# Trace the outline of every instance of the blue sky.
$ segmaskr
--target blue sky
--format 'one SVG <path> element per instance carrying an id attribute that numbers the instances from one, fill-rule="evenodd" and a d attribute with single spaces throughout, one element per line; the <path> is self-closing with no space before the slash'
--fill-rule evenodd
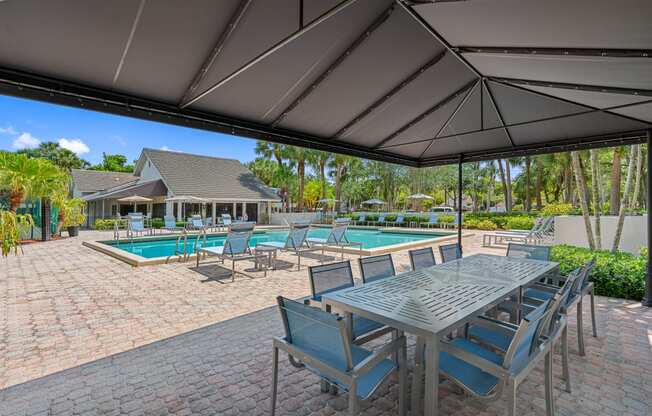
<path id="1" fill-rule="evenodd" d="M 6 96 L 0 96 L 0 149 L 11 150 L 27 146 L 37 146 L 38 142 L 53 141 L 73 151 L 86 160 L 94 164 L 101 161 L 102 153 L 123 154 L 131 161 L 137 159 L 143 147 L 174 150 L 197 154 L 231 158 L 245 162 L 255 159 L 255 141 L 250 139 L 141 120 Z"/>

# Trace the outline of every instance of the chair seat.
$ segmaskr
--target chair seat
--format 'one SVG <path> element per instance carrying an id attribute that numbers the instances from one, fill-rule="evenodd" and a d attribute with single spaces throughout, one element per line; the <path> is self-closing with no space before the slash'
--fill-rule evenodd
<path id="1" fill-rule="evenodd" d="M 307 238 L 306 241 L 308 241 L 310 243 L 324 244 L 328 243 L 328 240 L 324 238 Z"/>
<path id="2" fill-rule="evenodd" d="M 481 396 L 488 396 L 498 384 L 498 378 L 470 364 L 465 361 L 445 352 L 440 352 L 440 369 L 446 376 L 454 379 L 465 386 L 475 394 Z M 477 344 L 465 339 L 461 338 L 451 342 L 452 345 L 467 352 L 481 357 L 498 365 L 502 365 L 503 358 L 491 351 Z"/>
<path id="3" fill-rule="evenodd" d="M 553 298 L 554 294 L 549 292 L 544 291 L 533 288 L 529 288 L 525 290 L 523 295 L 526 297 L 532 298 L 543 301 L 548 300 Z"/>
<path id="4" fill-rule="evenodd" d="M 469 328 L 469 336 L 470 336 L 491 345 L 496 347 L 503 351 L 507 351 L 511 342 L 513 337 L 509 336 L 498 331 L 494 330 L 478 325 L 471 325 Z"/>
<path id="5" fill-rule="evenodd" d="M 201 249 L 202 252 L 210 253 L 211 254 L 222 255 L 223 253 L 224 247 L 222 246 L 218 246 L 214 247 L 206 247 Z"/>
<path id="6" fill-rule="evenodd" d="M 358 315 L 353 314 L 353 334 L 354 338 L 364 335 L 368 333 L 384 327 L 384 325 L 375 321 L 368 319 Z"/>
<path id="7" fill-rule="evenodd" d="M 272 247 L 276 248 L 281 249 L 285 248 L 286 246 L 285 242 L 277 241 L 271 241 L 267 242 L 262 242 L 257 244 L 260 246 L 265 246 Z"/>
<path id="8" fill-rule="evenodd" d="M 389 359 L 384 359 L 371 369 L 358 378 L 357 389 L 357 395 L 363 400 L 367 399 L 381 382 L 396 369 L 395 363 Z M 352 363 L 354 367 L 372 354 L 372 352 L 356 345 L 351 345 Z M 334 361 L 332 357 L 328 357 L 306 351 L 315 358 L 325 363 L 342 371 L 346 372 L 346 366 L 344 362 Z M 349 391 L 349 385 L 342 381 L 329 376 L 323 375 L 318 369 L 307 366 L 306 367 L 316 374 L 334 384 L 345 391 Z"/>

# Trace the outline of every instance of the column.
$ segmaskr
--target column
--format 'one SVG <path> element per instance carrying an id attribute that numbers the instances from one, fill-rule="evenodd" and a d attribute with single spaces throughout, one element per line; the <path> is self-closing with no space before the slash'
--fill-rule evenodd
<path id="1" fill-rule="evenodd" d="M 213 224 L 215 224 L 217 223 L 216 206 L 216 202 L 212 202 L 212 218 Z"/>
<path id="2" fill-rule="evenodd" d="M 170 216 L 170 215 L 174 216 L 174 212 L 173 207 L 174 209 L 174 203 L 170 201 L 166 201 L 166 207 L 165 214 L 166 216 Z"/>
<path id="3" fill-rule="evenodd" d="M 181 202 L 177 202 L 177 213 L 176 217 L 177 221 L 183 221 L 182 214 L 182 204 Z"/>
<path id="4" fill-rule="evenodd" d="M 242 216 L 243 220 L 247 217 L 246 210 L 246 202 L 242 202 Z M 248 221 L 248 218 L 247 219 Z"/>
<path id="5" fill-rule="evenodd" d="M 270 224 L 272 223 L 271 219 L 272 213 L 272 203 L 273 202 L 269 201 L 267 203 L 268 224 Z"/>
<path id="6" fill-rule="evenodd" d="M 233 210 L 232 219 L 235 221 L 237 218 L 237 207 L 236 202 L 233 202 L 232 206 Z"/>

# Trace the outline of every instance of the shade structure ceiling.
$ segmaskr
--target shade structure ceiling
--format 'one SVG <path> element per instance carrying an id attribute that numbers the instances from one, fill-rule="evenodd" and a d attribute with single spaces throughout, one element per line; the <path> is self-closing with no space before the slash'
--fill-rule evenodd
<path id="1" fill-rule="evenodd" d="M 631 0 L 615 3 L 610 0 L 526 0 L 418 1 L 368 0 L 70 0 L 6 0 L 0 2 L 0 92 L 120 114 L 417 166 L 642 141 L 652 124 L 652 1 Z"/>

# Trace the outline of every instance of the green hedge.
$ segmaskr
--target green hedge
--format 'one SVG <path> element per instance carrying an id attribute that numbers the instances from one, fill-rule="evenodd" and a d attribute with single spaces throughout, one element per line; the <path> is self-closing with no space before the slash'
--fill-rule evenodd
<path id="1" fill-rule="evenodd" d="M 113 230 L 116 222 L 119 222 L 119 227 L 123 229 L 126 225 L 126 220 L 108 219 L 96 219 L 93 225 L 93 229 L 98 230 Z"/>
<path id="2" fill-rule="evenodd" d="M 566 274 L 589 261 L 592 257 L 596 255 L 596 264 L 590 279 L 595 283 L 595 293 L 599 295 L 620 298 L 639 300 L 643 299 L 645 288 L 645 277 L 647 252 L 642 253 L 641 257 L 624 252 L 613 253 L 609 251 L 592 251 L 588 249 L 572 246 L 562 245 L 552 247 L 551 260 L 559 262 L 562 274 Z"/>

